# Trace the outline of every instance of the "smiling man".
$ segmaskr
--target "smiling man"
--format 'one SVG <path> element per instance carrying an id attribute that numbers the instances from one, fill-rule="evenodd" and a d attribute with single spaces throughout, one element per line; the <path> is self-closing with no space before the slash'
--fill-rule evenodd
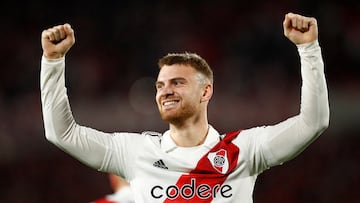
<path id="1" fill-rule="evenodd" d="M 156 98 L 157 103 L 160 114 L 163 120 L 169 122 L 172 139 L 178 146 L 187 147 L 196 146 L 202 144 L 206 136 L 208 131 L 207 106 L 213 92 L 213 78 L 212 71 L 206 62 L 198 55 L 190 53 L 184 53 L 182 54 L 169 54 L 161 59 L 160 59 L 158 63 L 160 70 L 156 84 L 157 93 Z"/>
<path id="2" fill-rule="evenodd" d="M 162 119 L 169 123 L 169 130 L 163 133 L 144 132 L 140 134 L 122 132 L 106 133 L 77 124 L 72 115 L 65 87 L 65 55 L 75 42 L 74 31 L 68 24 L 61 25 L 42 31 L 42 39 L 43 57 L 41 66 L 41 96 L 46 138 L 57 146 L 89 166 L 98 170 L 116 174 L 125 178 L 130 184 L 136 202 L 238 202 L 247 203 L 252 202 L 253 190 L 257 176 L 265 170 L 294 158 L 319 136 L 328 127 L 329 117 L 328 97 L 320 46 L 318 42 L 318 29 L 316 19 L 290 13 L 285 16 L 283 24 L 285 36 L 298 47 L 301 63 L 302 84 L 300 110 L 299 114 L 275 125 L 250 128 L 244 130 L 220 134 L 208 123 L 207 112 L 208 103 L 213 94 L 213 74 L 205 60 L 193 53 L 181 53 L 169 54 L 159 60 L 159 72 L 156 84 L 156 101 Z"/>

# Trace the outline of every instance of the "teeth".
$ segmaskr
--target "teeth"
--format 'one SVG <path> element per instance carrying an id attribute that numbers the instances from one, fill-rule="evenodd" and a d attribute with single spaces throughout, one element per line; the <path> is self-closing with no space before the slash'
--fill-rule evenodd
<path id="1" fill-rule="evenodd" d="M 171 105 L 176 103 L 176 101 L 168 101 L 163 103 L 164 106 Z"/>

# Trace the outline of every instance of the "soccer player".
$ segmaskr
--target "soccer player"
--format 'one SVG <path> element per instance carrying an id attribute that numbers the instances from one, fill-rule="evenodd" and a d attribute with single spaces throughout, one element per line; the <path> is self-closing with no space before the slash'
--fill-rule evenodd
<path id="1" fill-rule="evenodd" d="M 252 202 L 252 193 L 257 176 L 265 170 L 273 166 L 279 165 L 295 157 L 311 143 L 328 127 L 329 117 L 328 96 L 320 47 L 318 41 L 318 29 L 316 19 L 291 13 L 287 13 L 283 22 L 284 35 L 297 46 L 300 57 L 302 81 L 300 109 L 299 114 L 275 125 L 250 128 L 244 130 L 220 134 L 207 121 L 207 107 L 213 93 L 213 74 L 206 61 L 196 54 L 189 53 L 169 54 L 159 60 L 159 72 L 156 83 L 156 101 L 162 119 L 169 123 L 169 130 L 163 133 L 146 132 L 142 133 L 127 133 L 123 132 L 107 133 L 77 124 L 73 118 L 68 99 L 64 80 L 65 56 L 75 41 L 74 32 L 69 24 L 59 25 L 43 31 L 41 37 L 43 52 L 41 67 L 41 96 L 46 139 L 87 165 L 98 170 L 116 174 L 125 178 L 130 183 L 136 202 L 238 202 L 245 203 Z"/>

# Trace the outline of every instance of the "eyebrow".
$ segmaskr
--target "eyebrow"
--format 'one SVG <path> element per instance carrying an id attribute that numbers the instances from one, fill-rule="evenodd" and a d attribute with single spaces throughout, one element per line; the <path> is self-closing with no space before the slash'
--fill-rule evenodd
<path id="1" fill-rule="evenodd" d="M 176 78 L 172 78 L 167 81 L 171 81 L 169 82 L 177 81 L 187 81 L 185 78 L 181 77 L 174 77 Z M 164 81 L 156 81 L 155 84 L 156 85 L 160 84 L 164 84 Z"/>

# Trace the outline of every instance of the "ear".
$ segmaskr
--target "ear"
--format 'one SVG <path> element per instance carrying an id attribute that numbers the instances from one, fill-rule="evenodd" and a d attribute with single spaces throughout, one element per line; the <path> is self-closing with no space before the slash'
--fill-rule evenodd
<path id="1" fill-rule="evenodd" d="M 205 85 L 203 89 L 202 97 L 201 98 L 201 102 L 205 102 L 210 100 L 213 94 L 213 85 L 209 83 Z"/>

